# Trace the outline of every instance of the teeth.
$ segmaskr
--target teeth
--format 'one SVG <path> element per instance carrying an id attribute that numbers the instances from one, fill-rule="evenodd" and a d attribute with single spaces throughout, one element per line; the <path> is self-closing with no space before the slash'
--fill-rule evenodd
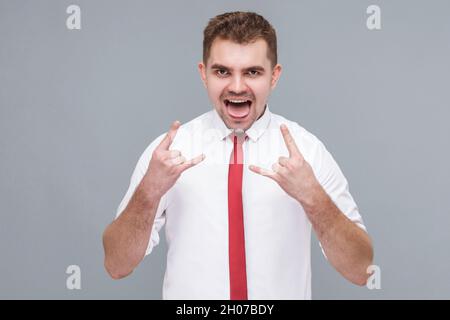
<path id="1" fill-rule="evenodd" d="M 230 102 L 235 103 L 244 103 L 248 100 L 229 100 Z"/>

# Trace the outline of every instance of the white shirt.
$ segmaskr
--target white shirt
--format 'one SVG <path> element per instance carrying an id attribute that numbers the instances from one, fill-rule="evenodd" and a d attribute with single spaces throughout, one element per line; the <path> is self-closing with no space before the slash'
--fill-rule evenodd
<path id="1" fill-rule="evenodd" d="M 317 179 L 340 210 L 352 221 L 365 230 L 364 224 L 349 190 L 347 181 L 334 159 L 319 139 L 297 124 L 270 112 L 267 106 L 264 114 L 246 132 L 249 137 L 244 143 L 243 199 L 248 299 L 311 299 L 311 225 L 300 203 L 292 198 L 273 180 L 250 171 L 247 166 L 251 164 L 270 169 L 272 164 L 278 161 L 279 156 L 289 156 L 280 131 L 280 124 L 286 124 L 305 160 L 310 164 Z M 187 160 L 204 152 L 206 157 L 201 163 L 183 172 L 175 184 L 161 199 L 155 218 L 146 255 L 160 242 L 158 233 L 165 224 L 168 249 L 166 269 L 163 286 L 163 299 L 230 299 L 228 240 L 228 197 L 227 192 L 229 159 L 233 147 L 231 139 L 226 137 L 232 132 L 225 125 L 215 109 L 203 114 L 180 127 L 170 149 L 180 150 Z M 149 145 L 141 156 L 133 173 L 128 191 L 117 209 L 117 216 L 124 210 L 135 189 L 146 172 L 153 151 L 166 134 L 162 134 Z"/>

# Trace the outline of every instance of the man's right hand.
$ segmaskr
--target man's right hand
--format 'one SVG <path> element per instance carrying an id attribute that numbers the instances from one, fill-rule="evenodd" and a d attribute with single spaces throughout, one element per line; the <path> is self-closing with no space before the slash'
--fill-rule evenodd
<path id="1" fill-rule="evenodd" d="M 158 198 L 162 197 L 175 183 L 181 174 L 181 173 L 202 161 L 205 157 L 204 153 L 187 161 L 179 150 L 168 150 L 173 141 L 180 126 L 180 121 L 175 121 L 171 126 L 167 134 L 153 152 L 147 171 L 144 177 L 144 179 L 148 181 L 149 190 L 152 190 Z"/>

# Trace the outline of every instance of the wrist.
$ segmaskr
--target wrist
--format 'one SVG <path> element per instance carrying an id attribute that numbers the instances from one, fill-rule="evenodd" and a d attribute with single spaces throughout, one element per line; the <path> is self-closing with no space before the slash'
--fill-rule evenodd
<path id="1" fill-rule="evenodd" d="M 138 193 L 139 198 L 146 203 L 159 203 L 159 202 L 163 195 L 163 193 L 157 186 L 153 184 L 151 178 L 150 180 L 146 174 L 138 186 L 136 190 L 136 193 Z"/>
<path id="2" fill-rule="evenodd" d="M 327 203 L 330 199 L 328 195 L 318 181 L 317 183 L 310 187 L 307 195 L 298 199 L 303 208 L 305 209 L 306 213 L 314 215 L 322 211 L 322 208 L 327 205 Z"/>

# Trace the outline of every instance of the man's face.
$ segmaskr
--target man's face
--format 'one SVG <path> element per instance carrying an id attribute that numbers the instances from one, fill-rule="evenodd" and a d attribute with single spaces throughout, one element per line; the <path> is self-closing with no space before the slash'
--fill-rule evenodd
<path id="1" fill-rule="evenodd" d="M 281 73 L 281 67 L 278 63 L 273 69 L 267 54 L 268 47 L 265 40 L 259 39 L 252 43 L 246 44 L 238 44 L 229 40 L 217 38 L 213 41 L 207 63 L 199 63 L 199 71 L 211 101 L 228 128 L 235 129 L 239 128 L 245 130 L 249 128 L 263 113 L 267 100 Z"/>

